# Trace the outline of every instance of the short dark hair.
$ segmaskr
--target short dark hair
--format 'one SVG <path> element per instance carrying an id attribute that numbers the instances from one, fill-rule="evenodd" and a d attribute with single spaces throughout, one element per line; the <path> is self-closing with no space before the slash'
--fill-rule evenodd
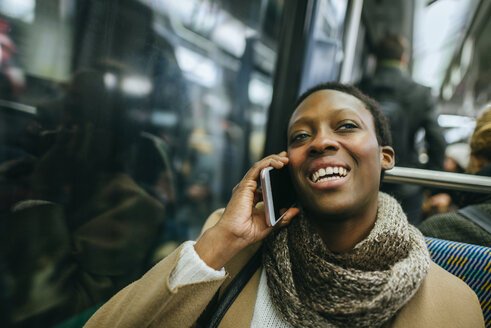
<path id="1" fill-rule="evenodd" d="M 408 42 L 404 37 L 396 35 L 387 35 L 378 42 L 375 50 L 375 54 L 378 60 L 401 60 L 408 47 Z"/>
<path id="2" fill-rule="evenodd" d="M 380 107 L 376 101 L 363 93 L 358 89 L 351 85 L 344 84 L 337 82 L 328 82 L 326 83 L 319 84 L 304 92 L 297 100 L 294 108 L 297 108 L 307 97 L 316 92 L 322 90 L 333 90 L 342 92 L 353 96 L 360 100 L 364 104 L 366 109 L 371 112 L 374 122 L 376 135 L 379 146 L 392 146 L 392 139 L 388 122 L 381 110 Z"/>

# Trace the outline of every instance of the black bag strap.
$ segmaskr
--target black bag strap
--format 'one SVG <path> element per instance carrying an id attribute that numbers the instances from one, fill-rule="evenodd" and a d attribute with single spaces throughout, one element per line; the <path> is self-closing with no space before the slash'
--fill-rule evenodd
<path id="1" fill-rule="evenodd" d="M 475 205 L 470 205 L 458 210 L 457 212 L 467 218 L 473 222 L 478 225 L 489 233 L 491 233 L 491 215 L 477 206 Z"/>
<path id="2" fill-rule="evenodd" d="M 225 314 L 240 292 L 258 269 L 261 263 L 262 253 L 262 246 L 252 257 L 243 268 L 236 276 L 229 285 L 220 299 L 216 305 L 212 315 L 208 322 L 203 326 L 209 328 L 216 328 L 219 324 Z"/>

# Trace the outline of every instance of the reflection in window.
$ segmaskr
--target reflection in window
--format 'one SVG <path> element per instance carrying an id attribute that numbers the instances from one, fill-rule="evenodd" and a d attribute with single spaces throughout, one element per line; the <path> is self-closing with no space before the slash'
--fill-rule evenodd
<path id="1" fill-rule="evenodd" d="M 139 276 L 184 239 L 196 238 L 206 217 L 229 198 L 230 192 L 248 167 L 262 155 L 267 113 L 272 94 L 272 86 L 280 19 L 283 1 L 218 2 L 196 1 L 93 0 L 7 1 L 0 1 L 0 229 L 3 233 L 0 257 L 0 284 L 2 311 L 0 326 L 19 325 L 50 326 L 92 309 Z"/>

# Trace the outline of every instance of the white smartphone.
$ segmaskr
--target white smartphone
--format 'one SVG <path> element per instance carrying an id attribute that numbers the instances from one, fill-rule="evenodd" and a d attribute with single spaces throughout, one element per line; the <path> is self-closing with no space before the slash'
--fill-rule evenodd
<path id="1" fill-rule="evenodd" d="M 282 219 L 284 214 L 280 213 L 282 209 L 289 209 L 295 205 L 295 194 L 287 166 L 282 167 L 284 168 L 278 169 L 269 166 L 261 171 L 260 176 L 263 199 L 265 207 L 266 223 L 270 226 L 274 226 Z"/>

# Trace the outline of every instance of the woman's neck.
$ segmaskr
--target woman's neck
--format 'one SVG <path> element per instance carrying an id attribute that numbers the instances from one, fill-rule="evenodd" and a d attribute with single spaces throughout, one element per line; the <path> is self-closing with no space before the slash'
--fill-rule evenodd
<path id="1" fill-rule="evenodd" d="M 357 244 L 367 237 L 374 226 L 376 220 L 377 210 L 377 203 L 361 215 L 342 218 L 326 218 L 330 215 L 324 214 L 321 218 L 319 215 L 312 217 L 314 226 L 328 249 L 336 253 L 342 253 L 351 250 Z"/>

